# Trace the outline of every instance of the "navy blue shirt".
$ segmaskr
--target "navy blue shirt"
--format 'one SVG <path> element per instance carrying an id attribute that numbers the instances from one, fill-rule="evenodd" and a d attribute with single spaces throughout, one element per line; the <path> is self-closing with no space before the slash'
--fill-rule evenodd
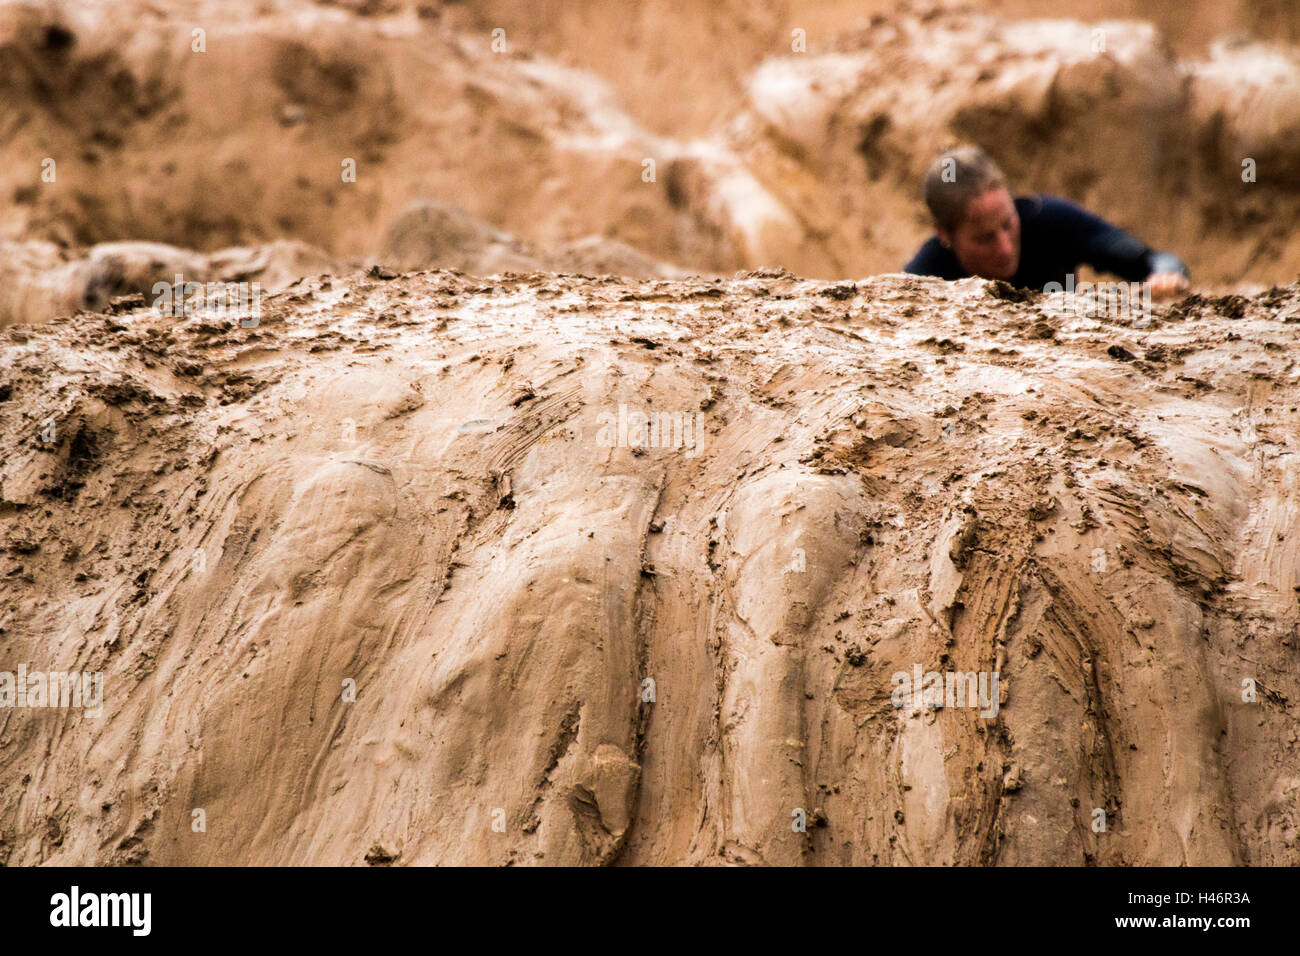
<path id="1" fill-rule="evenodd" d="M 1184 262 L 1171 254 L 1154 251 L 1133 236 L 1066 200 L 1048 195 L 1015 198 L 1014 202 L 1021 223 L 1020 260 L 1016 273 L 1008 282 L 1017 287 L 1039 290 L 1054 282 L 1066 286 L 1066 274 L 1077 274 L 1078 265 L 1086 264 L 1099 271 L 1111 273 L 1131 282 L 1143 281 L 1154 272 L 1188 272 Z M 953 280 L 968 277 L 952 250 L 944 246 L 936 236 L 930 238 L 904 268 L 904 272 Z"/>

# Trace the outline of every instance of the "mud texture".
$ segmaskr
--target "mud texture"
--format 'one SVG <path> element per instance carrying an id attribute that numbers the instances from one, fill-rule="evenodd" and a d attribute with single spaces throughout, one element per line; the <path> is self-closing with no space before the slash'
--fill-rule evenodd
<path id="1" fill-rule="evenodd" d="M 125 307 L 6 330 L 0 358 L 0 650 L 9 667 L 105 673 L 102 717 L 67 709 L 0 709 L 0 861 L 9 864 L 802 864 L 1297 864 L 1300 745 L 1296 722 L 1300 506 L 1297 452 L 1297 285 L 1245 297 L 1196 297 L 1144 319 L 1081 317 L 1065 296 L 1028 296 L 975 279 L 952 284 L 894 276 L 834 284 L 773 270 L 674 280 L 376 272 L 306 279 L 267 299 L 256 328 Z M 1000 674 L 996 715 L 963 706 L 894 706 L 894 674 L 914 669 Z M 632 423 L 642 412 L 672 423 L 647 436 Z"/>

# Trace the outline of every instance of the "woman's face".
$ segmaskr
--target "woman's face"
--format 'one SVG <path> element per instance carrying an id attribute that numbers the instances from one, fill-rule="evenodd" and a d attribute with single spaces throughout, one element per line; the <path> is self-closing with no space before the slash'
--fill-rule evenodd
<path id="1" fill-rule="evenodd" d="M 1006 187 L 996 187 L 969 200 L 962 225 L 951 233 L 939 232 L 940 238 L 950 246 L 964 270 L 971 275 L 991 279 L 1010 279 L 1018 270 L 1020 255 L 1020 221 L 1011 196 Z"/>

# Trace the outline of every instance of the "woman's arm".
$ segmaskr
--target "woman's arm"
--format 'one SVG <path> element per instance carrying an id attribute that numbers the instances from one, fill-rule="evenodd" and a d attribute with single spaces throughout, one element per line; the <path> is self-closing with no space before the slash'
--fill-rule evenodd
<path id="1" fill-rule="evenodd" d="M 1143 281 L 1150 285 L 1153 296 L 1158 298 L 1183 292 L 1189 287 L 1189 269 L 1180 258 L 1170 253 L 1153 250 L 1136 237 L 1074 204 L 1056 197 L 1044 197 L 1042 216 L 1046 217 L 1051 228 L 1071 237 L 1077 259 L 1098 270 L 1111 273 L 1129 281 Z"/>

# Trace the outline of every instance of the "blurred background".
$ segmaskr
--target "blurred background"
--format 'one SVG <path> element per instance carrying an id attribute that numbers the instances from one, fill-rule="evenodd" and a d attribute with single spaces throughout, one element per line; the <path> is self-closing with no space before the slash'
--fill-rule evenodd
<path id="1" fill-rule="evenodd" d="M 918 182 L 935 153 L 958 140 L 984 145 L 1012 178 L 1014 191 L 1062 194 L 1188 261 L 1198 286 L 1247 290 L 1296 280 L 1300 252 L 1300 4 L 1283 0 L 1078 0 L 1063 20 L 1057 1 L 890 4 L 873 0 L 468 0 L 464 2 L 187 0 L 0 1 L 0 323 L 37 320 L 149 287 L 155 279 L 258 280 L 270 290 L 306 275 L 380 262 L 401 269 L 449 267 L 486 274 L 529 269 L 650 276 L 780 267 L 815 278 L 856 277 L 897 270 L 929 233 Z"/>

